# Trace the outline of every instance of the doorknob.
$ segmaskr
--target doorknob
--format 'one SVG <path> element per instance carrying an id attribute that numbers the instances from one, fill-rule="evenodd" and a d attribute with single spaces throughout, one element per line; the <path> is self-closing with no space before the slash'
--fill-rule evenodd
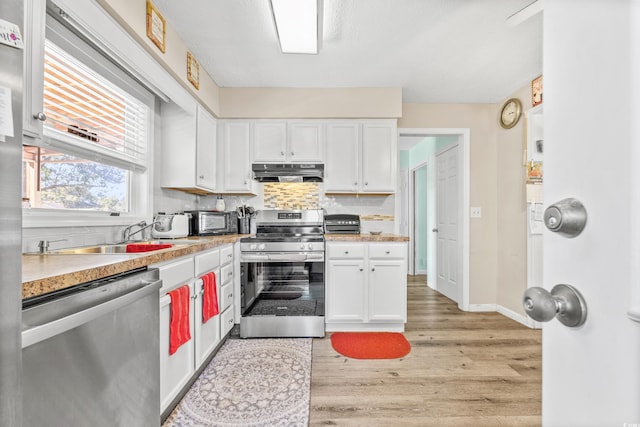
<path id="1" fill-rule="evenodd" d="M 558 284 L 552 288 L 551 293 L 540 287 L 533 287 L 526 290 L 523 299 L 523 305 L 526 313 L 533 319 L 537 321 L 544 322 L 550 321 L 555 317 L 566 326 L 571 327 L 577 327 L 582 325 L 586 321 L 587 313 L 586 303 L 583 297 L 574 287 L 564 284 Z"/>
<path id="2" fill-rule="evenodd" d="M 581 233 L 586 225 L 587 215 L 584 205 L 578 200 L 574 198 L 566 198 L 548 207 L 544 213 L 544 223 L 549 230 L 569 238 L 575 237 Z"/>

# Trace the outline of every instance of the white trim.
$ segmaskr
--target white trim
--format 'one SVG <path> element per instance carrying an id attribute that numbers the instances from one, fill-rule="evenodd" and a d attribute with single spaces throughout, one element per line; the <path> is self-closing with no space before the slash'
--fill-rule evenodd
<path id="1" fill-rule="evenodd" d="M 535 321 L 527 316 L 521 314 L 513 311 L 503 306 L 499 305 L 497 307 L 497 312 L 523 325 L 533 329 L 541 329 L 542 326 L 541 323 Z"/>
<path id="2" fill-rule="evenodd" d="M 404 323 L 325 323 L 325 332 L 364 332 L 368 331 L 373 332 L 404 332 Z"/>
<path id="3" fill-rule="evenodd" d="M 471 304 L 466 311 L 473 312 L 497 312 L 498 308 L 496 304 Z"/>
<path id="4" fill-rule="evenodd" d="M 432 289 L 435 290 L 437 290 L 434 282 L 431 282 L 427 280 L 427 286 Z"/>
<path id="5" fill-rule="evenodd" d="M 459 204 L 462 214 L 462 219 L 459 232 L 461 246 L 461 262 L 462 276 L 460 282 L 458 307 L 464 311 L 469 311 L 470 277 L 469 278 L 470 250 L 469 221 L 470 201 L 470 128 L 398 128 L 398 137 L 415 135 L 428 136 L 450 136 L 452 135 L 460 137 L 458 143 L 460 150 L 458 157 L 460 174 L 460 200 Z"/>

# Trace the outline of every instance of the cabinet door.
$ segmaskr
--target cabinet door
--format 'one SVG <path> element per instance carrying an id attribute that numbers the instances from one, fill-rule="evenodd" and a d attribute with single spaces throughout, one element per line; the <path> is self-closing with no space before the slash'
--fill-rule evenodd
<path id="1" fill-rule="evenodd" d="M 326 157 L 325 168 L 325 192 L 331 192 L 354 193 L 358 192 L 359 178 L 359 155 L 360 125 L 356 123 L 344 123 L 340 124 L 327 124 L 326 129 L 325 153 Z"/>
<path id="2" fill-rule="evenodd" d="M 250 122 L 225 122 L 224 139 L 224 165 L 223 169 L 224 175 L 224 191 L 251 191 L 251 151 Z"/>
<path id="3" fill-rule="evenodd" d="M 365 303 L 366 293 L 365 285 L 364 260 L 329 260 L 327 263 L 326 298 L 326 320 L 328 323 L 333 322 L 363 322 L 366 318 L 366 307 Z"/>
<path id="4" fill-rule="evenodd" d="M 24 135 L 38 140 L 42 139 L 42 132 L 43 122 L 33 117 L 43 111 L 44 58 L 45 23 L 46 17 L 46 0 L 28 0 L 24 2 L 25 12 L 25 26 L 23 36 L 25 36 L 24 75 L 24 86 L 23 131 Z M 26 138 L 24 143 L 28 144 L 33 143 L 30 139 Z"/>
<path id="5" fill-rule="evenodd" d="M 165 294 L 160 300 L 160 335 L 159 339 L 160 347 L 160 388 L 161 410 L 164 411 L 181 390 L 195 372 L 194 365 L 194 330 L 193 319 L 190 323 L 191 340 L 184 344 L 173 354 L 169 356 L 170 330 L 171 308 L 171 300 L 169 296 Z M 193 295 L 193 283 L 190 283 L 191 295 Z M 190 307 L 191 313 L 193 313 L 194 304 L 192 303 Z"/>
<path id="6" fill-rule="evenodd" d="M 406 322 L 406 264 L 405 260 L 370 260 L 368 265 L 369 269 L 368 274 L 368 320 L 371 322 Z"/>
<path id="7" fill-rule="evenodd" d="M 255 122 L 253 126 L 253 145 L 254 161 L 259 163 L 262 162 L 284 162 L 286 158 L 286 122 Z"/>
<path id="8" fill-rule="evenodd" d="M 216 160 L 216 120 L 198 105 L 196 144 L 196 182 L 198 186 L 214 191 L 216 184 L 215 170 Z"/>
<path id="9" fill-rule="evenodd" d="M 288 138 L 289 142 L 287 155 L 289 160 L 294 163 L 307 162 L 323 162 L 323 150 L 322 125 L 318 123 L 292 123 L 289 127 Z"/>
<path id="10" fill-rule="evenodd" d="M 395 125 L 386 124 L 363 124 L 362 153 L 362 179 L 361 188 L 362 192 L 379 193 L 394 193 L 396 189 L 397 147 L 397 129 Z"/>
<path id="11" fill-rule="evenodd" d="M 194 314 L 194 327 L 195 331 L 194 335 L 195 347 L 195 369 L 197 370 L 220 342 L 220 314 L 208 319 L 206 323 L 203 323 L 202 311 L 203 307 L 203 280 L 197 279 L 195 285 L 196 294 Z M 219 276 L 219 268 L 213 271 L 216 276 L 216 287 L 217 295 L 220 295 L 221 289 L 218 278 Z"/>

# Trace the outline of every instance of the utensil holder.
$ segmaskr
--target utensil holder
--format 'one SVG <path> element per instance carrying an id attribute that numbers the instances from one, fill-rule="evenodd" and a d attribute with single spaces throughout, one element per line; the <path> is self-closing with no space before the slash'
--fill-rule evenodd
<path id="1" fill-rule="evenodd" d="M 240 217 L 242 218 L 238 218 L 238 224 L 239 234 L 250 234 L 250 218 L 248 217 Z"/>

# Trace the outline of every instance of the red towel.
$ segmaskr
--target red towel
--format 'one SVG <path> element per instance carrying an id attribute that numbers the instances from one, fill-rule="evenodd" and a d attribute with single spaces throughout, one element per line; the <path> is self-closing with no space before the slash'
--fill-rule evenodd
<path id="1" fill-rule="evenodd" d="M 216 281 L 216 277 L 214 273 L 210 272 L 201 277 L 203 281 L 203 292 L 202 313 L 203 317 L 202 322 L 206 323 L 210 318 L 219 314 L 219 310 Z"/>
<path id="2" fill-rule="evenodd" d="M 188 285 L 185 285 L 168 293 L 171 299 L 170 339 L 170 343 L 169 354 L 171 355 L 175 353 L 181 345 L 185 343 L 191 339 L 190 330 L 190 289 Z"/>
<path id="3" fill-rule="evenodd" d="M 134 243 L 126 245 L 126 252 L 131 253 L 146 252 L 169 248 L 173 246 L 173 244 L 139 244 Z"/>

